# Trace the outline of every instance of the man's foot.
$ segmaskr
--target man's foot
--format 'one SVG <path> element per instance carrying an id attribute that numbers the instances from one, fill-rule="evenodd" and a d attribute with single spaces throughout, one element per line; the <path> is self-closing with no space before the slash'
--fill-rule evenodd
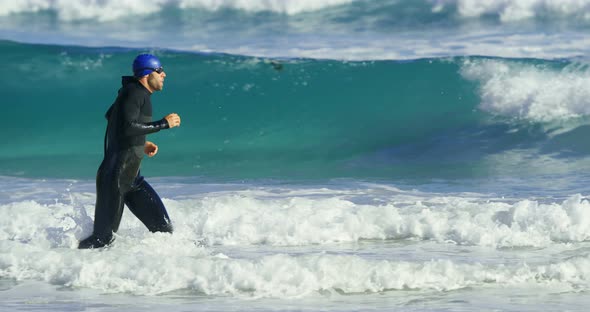
<path id="1" fill-rule="evenodd" d="M 114 239 L 112 235 L 109 237 L 99 237 L 93 234 L 89 237 L 83 240 L 79 243 L 78 249 L 84 249 L 101 248 L 107 246 L 112 243 Z"/>

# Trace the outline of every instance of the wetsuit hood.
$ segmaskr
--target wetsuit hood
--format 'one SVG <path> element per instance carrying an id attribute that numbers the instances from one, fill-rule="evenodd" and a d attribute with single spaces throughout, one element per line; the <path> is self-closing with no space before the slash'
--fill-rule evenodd
<path id="1" fill-rule="evenodd" d="M 122 76 L 121 79 L 122 84 L 122 88 L 123 88 L 127 85 L 134 82 L 137 82 L 137 80 L 135 77 L 131 76 Z M 110 115 L 114 107 L 114 103 L 113 105 L 111 105 L 105 114 L 105 118 L 108 120 L 110 117 Z M 120 89 L 119 92 L 120 93 L 122 89 Z"/>
<path id="2" fill-rule="evenodd" d="M 122 76 L 122 86 L 124 86 L 130 83 L 135 82 L 138 80 L 135 77 L 131 76 Z"/>

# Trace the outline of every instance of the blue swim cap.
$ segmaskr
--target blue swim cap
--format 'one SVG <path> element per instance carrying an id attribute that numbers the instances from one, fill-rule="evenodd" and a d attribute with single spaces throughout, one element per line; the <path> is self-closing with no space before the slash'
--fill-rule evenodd
<path id="1" fill-rule="evenodd" d="M 162 67 L 160 62 L 158 58 L 153 55 L 149 54 L 140 54 L 134 60 L 132 69 L 135 77 L 142 77 L 149 74 L 154 71 L 158 68 Z"/>

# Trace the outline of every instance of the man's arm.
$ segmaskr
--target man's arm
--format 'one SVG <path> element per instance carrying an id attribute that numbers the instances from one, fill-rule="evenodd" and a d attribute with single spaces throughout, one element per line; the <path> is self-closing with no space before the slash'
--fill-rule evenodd
<path id="1" fill-rule="evenodd" d="M 142 122 L 139 120 L 141 108 L 141 104 L 139 99 L 136 99 L 123 104 L 124 109 L 125 127 L 124 135 L 131 136 L 146 135 L 152 133 L 157 132 L 163 129 L 168 129 L 170 127 L 166 118 L 151 122 Z"/>

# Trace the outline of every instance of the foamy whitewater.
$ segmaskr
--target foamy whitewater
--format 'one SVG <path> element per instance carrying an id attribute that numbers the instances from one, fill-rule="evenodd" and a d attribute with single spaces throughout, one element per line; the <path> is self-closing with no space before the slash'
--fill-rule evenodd
<path id="1" fill-rule="evenodd" d="M 3 130 L 0 134 L 0 311 L 369 311 L 586 311 L 590 303 L 590 147 L 590 69 L 587 56 L 590 51 L 590 1 L 354 0 L 296 1 L 270 0 L 165 0 L 131 1 L 0 0 L 0 54 L 6 74 L 1 76 Z M 143 159 L 142 172 L 161 196 L 174 225 L 175 234 L 151 233 L 126 209 L 113 246 L 99 250 L 77 250 L 78 241 L 92 233 L 96 195 L 94 176 L 103 154 L 104 116 L 135 54 L 151 51 L 161 59 L 167 74 L 165 90 L 153 95 L 154 119 L 174 111 L 182 116 L 183 126 L 149 136 L 161 148 L 155 158 Z"/>

